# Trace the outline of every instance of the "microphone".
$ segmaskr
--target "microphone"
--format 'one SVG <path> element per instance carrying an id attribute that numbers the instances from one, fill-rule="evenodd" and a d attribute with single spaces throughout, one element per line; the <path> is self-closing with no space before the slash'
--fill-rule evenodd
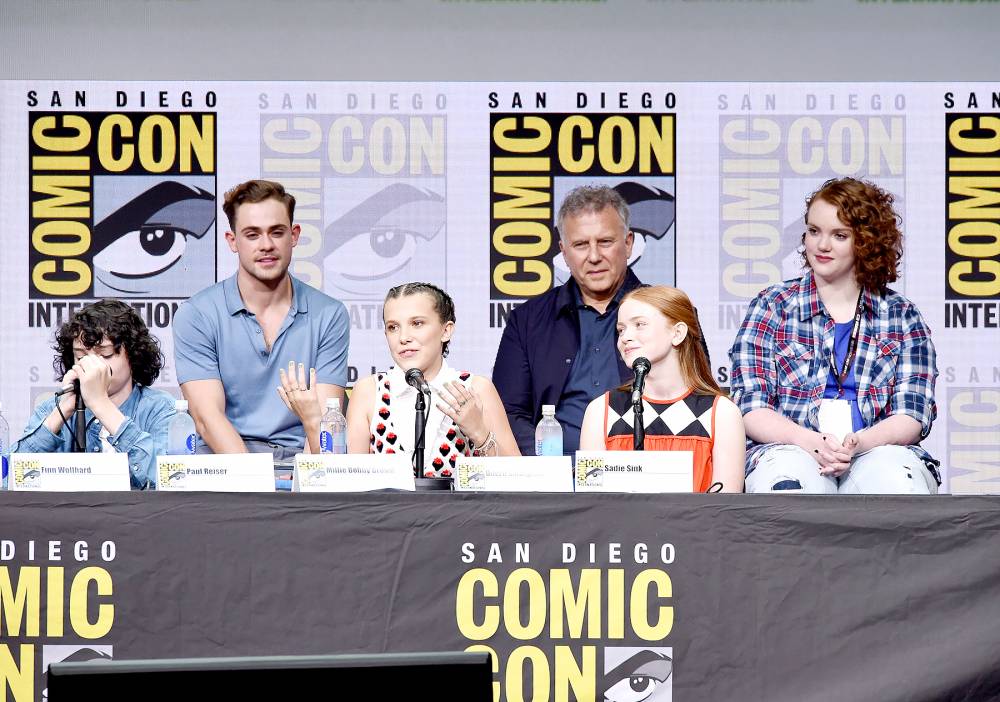
<path id="1" fill-rule="evenodd" d="M 425 394 L 430 395 L 430 388 L 419 368 L 411 368 L 404 373 L 407 384 L 418 390 L 415 400 L 414 435 L 414 451 L 412 457 L 415 478 L 424 478 L 425 458 L 425 434 L 428 417 L 426 410 L 426 403 Z"/>
<path id="2" fill-rule="evenodd" d="M 631 400 L 633 405 L 641 403 L 643 389 L 645 378 L 651 368 L 650 362 L 644 357 L 638 357 L 633 362 L 631 367 L 634 373 L 634 379 Z"/>
<path id="3" fill-rule="evenodd" d="M 423 393 L 430 394 L 431 392 L 428 384 L 424 378 L 422 371 L 418 368 L 413 368 L 406 371 L 405 375 L 406 383 Z"/>
<path id="4" fill-rule="evenodd" d="M 73 386 L 75 394 L 75 402 L 76 402 L 74 414 L 75 418 L 74 434 L 75 442 L 75 450 L 78 452 L 86 452 L 87 448 L 86 441 L 86 432 L 87 428 L 86 424 L 84 399 L 80 390 L 80 382 L 78 379 L 73 381 Z"/>

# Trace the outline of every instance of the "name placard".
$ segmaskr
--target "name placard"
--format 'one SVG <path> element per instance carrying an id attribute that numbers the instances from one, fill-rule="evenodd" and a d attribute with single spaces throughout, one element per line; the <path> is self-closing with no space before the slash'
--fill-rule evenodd
<path id="1" fill-rule="evenodd" d="M 234 454 L 168 455 L 157 457 L 157 490 L 174 491 L 247 492 L 273 492 L 275 488 L 272 454 L 268 453 Z"/>
<path id="2" fill-rule="evenodd" d="M 463 457 L 458 457 L 455 491 L 532 492 L 573 492 L 573 471 L 569 456 L 489 457 Z"/>
<path id="3" fill-rule="evenodd" d="M 412 465 L 408 455 L 342 454 L 296 454 L 292 485 L 292 491 L 309 492 L 360 492 L 389 489 L 415 491 Z"/>
<path id="4" fill-rule="evenodd" d="M 130 483 L 127 453 L 108 453 L 86 452 L 82 453 L 35 453 L 11 454 L 9 460 L 9 475 L 8 486 L 10 490 L 70 492 L 101 491 L 129 491 Z"/>
<path id="5" fill-rule="evenodd" d="M 650 493 L 693 492 L 693 451 L 577 451 L 574 474 L 576 492 Z"/>

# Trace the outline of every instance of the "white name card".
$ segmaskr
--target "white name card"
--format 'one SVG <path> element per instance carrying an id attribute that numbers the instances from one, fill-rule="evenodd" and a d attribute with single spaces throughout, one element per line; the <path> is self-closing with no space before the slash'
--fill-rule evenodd
<path id="1" fill-rule="evenodd" d="M 569 456 L 497 457 L 463 457 L 458 457 L 455 491 L 530 492 L 573 492 L 573 471 Z"/>
<path id="2" fill-rule="evenodd" d="M 157 489 L 165 491 L 253 492 L 275 492 L 275 483 L 272 453 L 247 453 L 240 454 L 161 455 L 157 457 Z"/>
<path id="3" fill-rule="evenodd" d="M 309 492 L 360 492 L 389 489 L 415 491 L 413 471 L 409 454 L 296 454 L 292 485 L 292 491 Z"/>
<path id="4" fill-rule="evenodd" d="M 88 491 L 126 491 L 130 489 L 130 482 L 127 453 L 116 453 L 81 452 L 77 453 L 39 453 L 11 454 L 9 460 L 9 475 L 8 486 L 10 490 L 83 492 Z"/>
<path id="5" fill-rule="evenodd" d="M 574 476 L 576 492 L 659 493 L 689 493 L 693 491 L 693 453 L 689 451 L 577 451 Z"/>

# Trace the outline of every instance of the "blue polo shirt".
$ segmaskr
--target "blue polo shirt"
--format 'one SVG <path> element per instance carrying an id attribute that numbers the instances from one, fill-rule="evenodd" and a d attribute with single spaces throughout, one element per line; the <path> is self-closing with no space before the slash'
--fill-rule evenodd
<path id="1" fill-rule="evenodd" d="M 349 338 L 349 316 L 343 303 L 292 277 L 292 300 L 289 311 L 270 350 L 265 347 L 263 331 L 255 316 L 244 306 L 235 275 L 196 294 L 178 309 L 173 322 L 175 361 L 178 383 L 212 379 L 221 381 L 225 392 L 226 416 L 244 440 L 268 441 L 282 446 L 299 447 L 304 446 L 304 431 L 299 419 L 285 406 L 275 390 L 280 384 L 279 370 L 294 361 L 317 369 L 317 382 L 346 387 Z"/>
<path id="2" fill-rule="evenodd" d="M 587 407 L 592 399 L 622 383 L 618 360 L 617 339 L 617 311 L 622 298 L 627 291 L 622 286 L 609 303 L 605 312 L 601 313 L 583 302 L 580 292 L 574 281 L 570 286 L 573 294 L 573 301 L 579 321 L 580 344 L 556 410 L 556 417 L 563 429 L 563 447 L 565 455 L 574 455 L 579 446 L 582 421 Z"/>

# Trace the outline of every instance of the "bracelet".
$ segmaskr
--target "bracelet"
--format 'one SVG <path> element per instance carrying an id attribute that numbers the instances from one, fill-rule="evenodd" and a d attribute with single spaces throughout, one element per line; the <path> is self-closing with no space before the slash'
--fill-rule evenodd
<path id="1" fill-rule="evenodd" d="M 494 433 L 490 431 L 487 437 L 479 447 L 472 446 L 472 455 L 476 457 L 483 457 L 488 456 L 490 450 L 496 448 L 497 444 Z"/>

